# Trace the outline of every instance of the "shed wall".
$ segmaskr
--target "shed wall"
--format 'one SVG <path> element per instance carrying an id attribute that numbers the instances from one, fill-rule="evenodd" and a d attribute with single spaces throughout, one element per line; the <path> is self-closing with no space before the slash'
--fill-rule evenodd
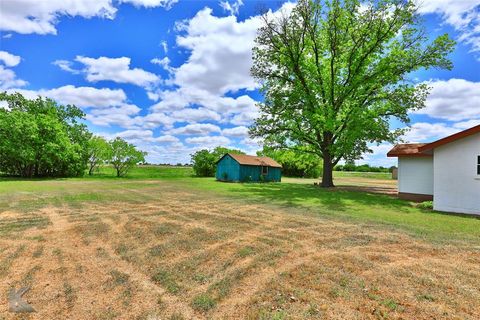
<path id="1" fill-rule="evenodd" d="M 434 149 L 434 209 L 441 211 L 474 214 L 480 214 L 480 175 L 477 174 L 477 160 L 480 155 L 480 133 L 473 135 L 439 147 Z"/>
<path id="2" fill-rule="evenodd" d="M 261 181 L 260 179 L 262 167 L 260 166 L 240 165 L 240 181 L 251 181 L 256 182 Z M 270 181 L 281 182 L 281 168 L 268 167 L 268 173 L 265 177 L 265 181 Z"/>
<path id="3" fill-rule="evenodd" d="M 217 180 L 230 181 L 240 181 L 240 166 L 238 162 L 228 155 L 224 156 L 218 164 L 217 163 L 216 178 Z M 226 180 L 225 177 L 225 173 L 226 175 Z"/>

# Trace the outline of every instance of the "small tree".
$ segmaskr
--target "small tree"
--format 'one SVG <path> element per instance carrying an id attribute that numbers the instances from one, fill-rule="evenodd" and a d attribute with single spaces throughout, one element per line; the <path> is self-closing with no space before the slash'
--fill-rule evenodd
<path id="1" fill-rule="evenodd" d="M 235 149 L 231 149 L 219 146 L 212 150 L 204 149 L 198 151 L 191 155 L 193 167 L 194 172 L 196 176 L 207 177 L 212 177 L 215 175 L 216 167 L 216 163 L 221 157 L 227 153 L 240 154 L 246 154 L 239 150 Z"/>
<path id="2" fill-rule="evenodd" d="M 88 143 L 88 155 L 89 175 L 93 175 L 94 170 L 98 168 L 98 166 L 106 162 L 111 159 L 111 147 L 109 143 L 102 137 L 97 136 L 93 136 Z"/>
<path id="3" fill-rule="evenodd" d="M 195 152 L 192 156 L 193 169 L 196 176 L 205 177 L 215 176 L 215 163 L 217 160 L 216 156 L 213 153 L 206 149 Z"/>
<path id="4" fill-rule="evenodd" d="M 135 146 L 118 137 L 109 143 L 111 150 L 111 158 L 110 162 L 115 169 L 117 177 L 121 177 L 126 175 L 131 168 L 137 164 L 145 161 L 145 157 L 148 153 L 137 150 Z"/>

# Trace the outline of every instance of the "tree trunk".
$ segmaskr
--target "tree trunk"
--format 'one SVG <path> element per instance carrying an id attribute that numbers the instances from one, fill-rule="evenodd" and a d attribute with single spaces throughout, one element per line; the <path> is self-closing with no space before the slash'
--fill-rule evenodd
<path id="1" fill-rule="evenodd" d="M 329 188 L 334 187 L 333 178 L 333 169 L 334 165 L 333 165 L 331 156 L 329 152 L 323 152 L 323 171 L 321 187 Z"/>
<path id="2" fill-rule="evenodd" d="M 92 176 L 93 175 L 93 171 L 95 167 L 94 165 L 91 165 L 89 171 L 89 175 Z"/>

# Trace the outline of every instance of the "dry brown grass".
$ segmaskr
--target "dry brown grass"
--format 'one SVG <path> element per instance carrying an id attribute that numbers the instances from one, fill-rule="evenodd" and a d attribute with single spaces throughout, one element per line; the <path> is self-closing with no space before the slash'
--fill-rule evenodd
<path id="1" fill-rule="evenodd" d="M 0 319 L 130 319 L 455 319 L 480 319 L 480 253 L 478 247 L 466 245 L 461 247 L 426 242 L 382 227 L 359 225 L 303 214 L 300 209 L 275 207 L 264 204 L 249 204 L 183 189 L 166 182 L 158 182 L 139 189 L 131 185 L 114 190 L 111 198 L 119 200 L 74 202 L 48 201 L 40 208 L 36 208 L 29 221 L 22 204 L 10 204 L 8 211 L 0 211 L 5 232 L 0 234 Z M 9 288 L 30 285 L 31 289 L 26 296 L 38 312 L 30 315 L 20 316 L 7 313 L 6 295 Z M 8 222 L 17 223 L 10 229 Z M 95 193 L 95 185 L 88 186 Z"/>

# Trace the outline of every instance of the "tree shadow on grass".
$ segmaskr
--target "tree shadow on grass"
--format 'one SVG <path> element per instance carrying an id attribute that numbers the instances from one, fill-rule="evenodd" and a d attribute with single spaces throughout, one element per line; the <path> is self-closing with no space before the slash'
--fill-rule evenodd
<path id="1" fill-rule="evenodd" d="M 322 211 L 325 209 L 331 213 L 338 211 L 342 212 L 358 208 L 358 205 L 370 207 L 374 210 L 378 206 L 392 210 L 406 212 L 411 209 L 411 205 L 406 201 L 398 199 L 394 197 L 376 193 L 371 193 L 360 191 L 351 191 L 339 188 L 326 189 L 310 185 L 290 183 L 255 183 L 243 184 L 243 187 L 231 191 L 238 194 L 242 193 L 247 197 L 251 195 L 264 201 L 274 203 L 287 205 L 315 207 Z"/>

